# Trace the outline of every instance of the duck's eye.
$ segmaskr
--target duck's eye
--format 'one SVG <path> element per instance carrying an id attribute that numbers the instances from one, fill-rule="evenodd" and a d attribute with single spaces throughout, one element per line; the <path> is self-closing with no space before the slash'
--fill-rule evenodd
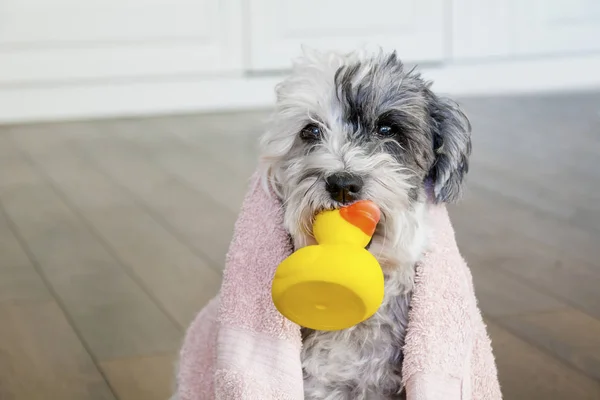
<path id="1" fill-rule="evenodd" d="M 310 124 L 306 126 L 301 130 L 300 135 L 301 139 L 302 139 L 306 141 L 316 141 L 320 139 L 322 134 L 322 130 L 321 129 L 318 125 L 314 124 Z"/>
<path id="2" fill-rule="evenodd" d="M 397 131 L 393 126 L 387 125 L 378 125 L 376 129 L 376 133 L 378 136 L 385 137 L 389 137 L 394 136 L 397 132 Z"/>

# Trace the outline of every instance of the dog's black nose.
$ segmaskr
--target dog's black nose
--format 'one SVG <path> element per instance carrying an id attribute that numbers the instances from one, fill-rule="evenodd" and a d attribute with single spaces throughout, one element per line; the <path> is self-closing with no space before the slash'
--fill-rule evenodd
<path id="1" fill-rule="evenodd" d="M 357 199 L 360 192 L 363 187 L 363 181 L 361 177 L 356 175 L 344 172 L 336 173 L 327 177 L 325 181 L 326 183 L 326 189 L 330 194 L 333 200 L 337 201 L 343 204 L 347 204 Z"/>

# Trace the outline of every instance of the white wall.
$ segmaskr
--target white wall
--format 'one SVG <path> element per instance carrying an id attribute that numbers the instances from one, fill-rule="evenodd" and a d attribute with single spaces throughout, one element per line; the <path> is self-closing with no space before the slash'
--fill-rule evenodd
<path id="1" fill-rule="evenodd" d="M 5 122 L 270 106 L 273 100 L 272 89 L 303 44 L 318 48 L 348 50 L 363 45 L 380 45 L 387 49 L 396 49 L 404 60 L 421 64 L 427 76 L 435 80 L 438 90 L 459 94 L 477 94 L 599 88 L 600 82 L 600 0 L 588 0 L 352 0 L 99 0 L 3 0 L 0 4 L 0 122 Z"/>

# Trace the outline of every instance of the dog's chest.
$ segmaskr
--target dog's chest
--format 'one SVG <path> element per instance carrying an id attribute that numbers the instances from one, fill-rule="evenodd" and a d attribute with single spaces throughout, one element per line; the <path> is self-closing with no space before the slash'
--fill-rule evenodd
<path id="1" fill-rule="evenodd" d="M 347 330 L 328 332 L 304 330 L 303 337 L 302 363 L 304 375 L 305 398 L 310 399 L 351 400 L 375 400 L 400 399 L 401 383 L 402 353 L 407 325 L 410 296 L 388 292 L 378 312 L 368 320 Z"/>

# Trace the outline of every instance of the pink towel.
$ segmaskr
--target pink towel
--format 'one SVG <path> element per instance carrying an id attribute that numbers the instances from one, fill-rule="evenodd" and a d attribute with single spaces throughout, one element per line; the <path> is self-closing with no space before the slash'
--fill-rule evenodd
<path id="1" fill-rule="evenodd" d="M 176 392 L 181 400 L 293 400 L 303 399 L 303 382 L 300 357 L 301 341 L 299 326 L 284 318 L 273 306 L 270 289 L 275 270 L 279 263 L 292 252 L 292 244 L 282 225 L 281 203 L 262 187 L 254 176 L 236 225 L 233 239 L 227 258 L 221 292 L 198 315 L 189 328 L 180 355 Z M 404 352 L 403 376 L 408 400 L 501 399 L 495 364 L 489 339 L 475 299 L 471 274 L 459 252 L 445 206 L 431 206 L 432 233 L 431 248 L 418 265 Z"/>

